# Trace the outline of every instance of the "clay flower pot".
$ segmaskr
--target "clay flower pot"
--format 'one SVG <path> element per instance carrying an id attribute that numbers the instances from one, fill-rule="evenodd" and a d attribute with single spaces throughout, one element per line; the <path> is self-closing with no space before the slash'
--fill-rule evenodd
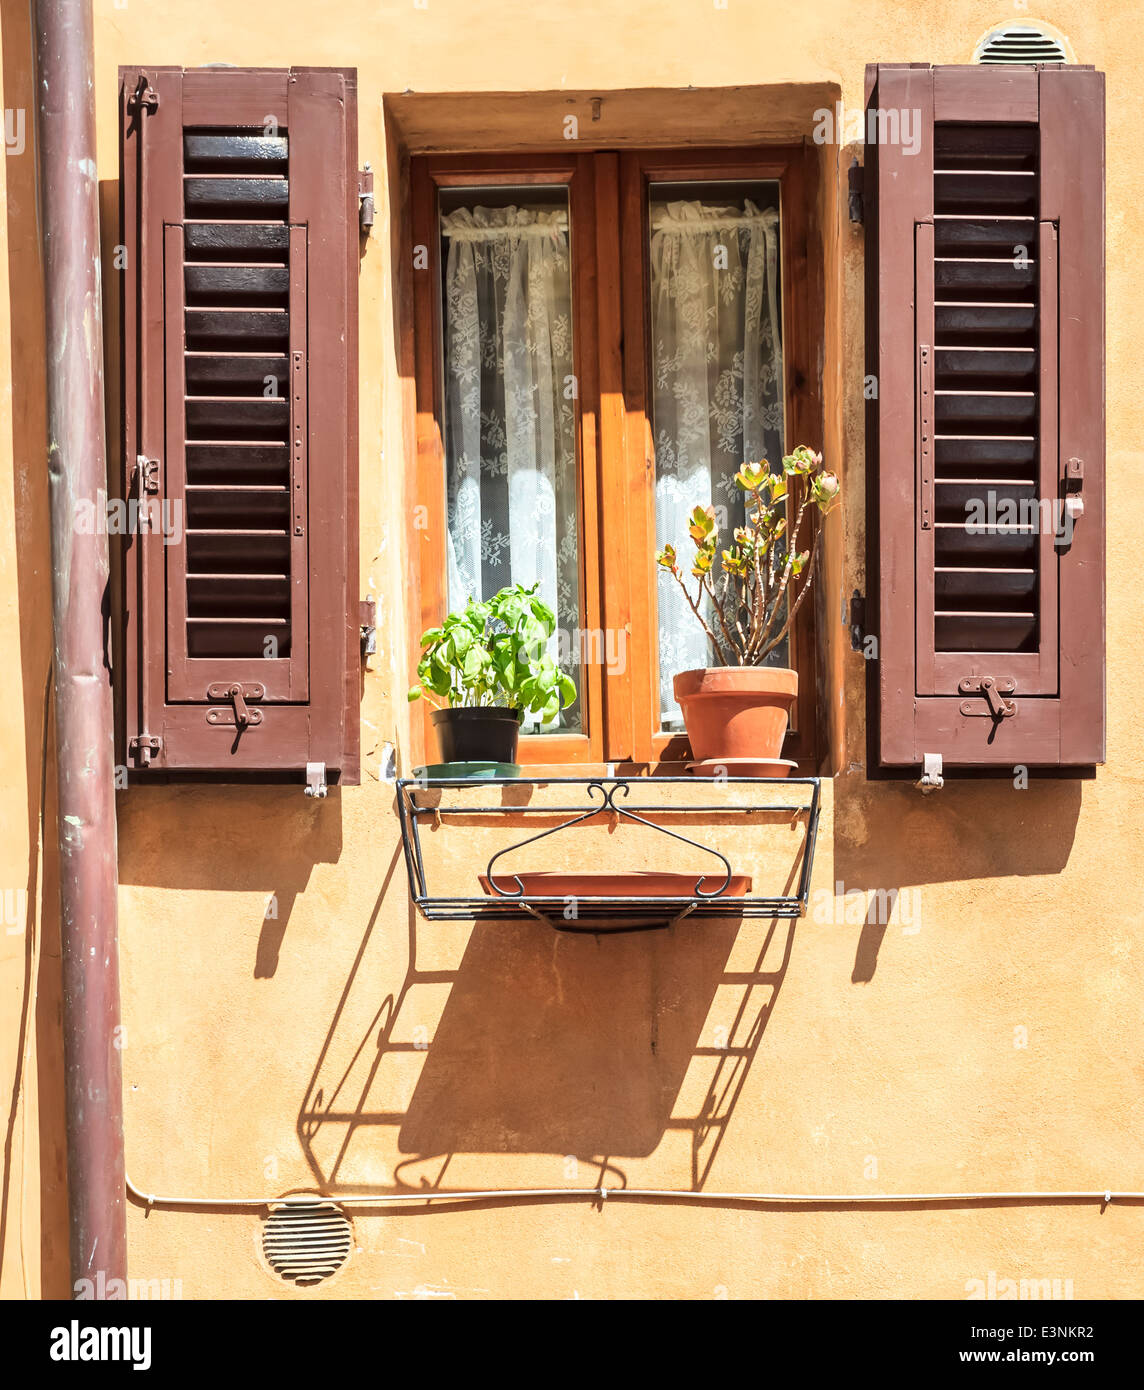
<path id="1" fill-rule="evenodd" d="M 788 724 L 790 712 L 798 693 L 798 675 L 794 669 L 761 666 L 694 669 L 677 674 L 674 679 L 674 693 L 681 707 L 695 762 L 720 762 L 773 761 L 779 759 Z"/>

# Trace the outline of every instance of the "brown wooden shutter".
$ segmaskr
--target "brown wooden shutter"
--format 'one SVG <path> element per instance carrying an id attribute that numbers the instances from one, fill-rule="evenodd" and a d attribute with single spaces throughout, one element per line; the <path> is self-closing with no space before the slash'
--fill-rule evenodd
<path id="1" fill-rule="evenodd" d="M 867 369 L 878 385 L 867 419 L 870 611 L 877 613 L 878 657 L 870 683 L 871 767 L 916 768 L 932 753 L 949 766 L 1079 766 L 1104 760 L 1104 75 L 1080 66 L 952 67 L 878 65 L 867 72 Z"/>
<path id="2" fill-rule="evenodd" d="M 140 518 L 125 547 L 127 764 L 133 768 L 243 772 L 298 770 L 323 762 L 331 779 L 358 780 L 356 303 L 357 297 L 356 75 L 350 70 L 122 69 L 122 211 L 127 260 L 124 288 L 125 497 L 138 502 Z"/>

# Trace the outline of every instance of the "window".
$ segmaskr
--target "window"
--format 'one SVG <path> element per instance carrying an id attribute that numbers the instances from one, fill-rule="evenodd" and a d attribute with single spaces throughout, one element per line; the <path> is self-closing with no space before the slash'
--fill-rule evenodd
<path id="1" fill-rule="evenodd" d="M 679 594 L 664 585 L 653 554 L 666 540 L 683 546 L 692 507 L 714 504 L 731 527 L 743 514 L 733 475 L 744 462 L 766 456 L 776 465 L 785 450 L 819 438 L 819 411 L 808 349 L 814 307 L 808 266 L 808 157 L 802 149 L 416 158 L 412 164 L 415 333 L 418 421 L 418 495 L 430 516 L 420 553 L 421 632 L 472 594 L 483 597 L 510 583 L 536 584 L 558 617 L 554 656 L 577 685 L 577 700 L 550 724 L 523 726 L 522 762 L 680 764 L 689 754 L 671 684 L 677 671 L 712 664 L 704 636 Z M 814 763 L 813 605 L 805 604 L 774 662 L 800 670 L 800 698 L 786 750 L 810 769 Z"/>

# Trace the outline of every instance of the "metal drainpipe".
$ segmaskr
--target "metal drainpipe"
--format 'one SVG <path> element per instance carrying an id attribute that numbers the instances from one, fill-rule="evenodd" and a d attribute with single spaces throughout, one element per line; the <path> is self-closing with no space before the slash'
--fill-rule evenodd
<path id="1" fill-rule="evenodd" d="M 73 1283 L 90 1279 L 96 1297 L 127 1276 L 117 933 L 117 875 L 112 692 L 104 628 L 109 576 L 105 495 L 106 486 L 98 193 L 95 156 L 92 18 L 90 0 L 36 0 L 39 181 L 44 254 L 56 737 L 58 772 L 58 828 L 71 1267 Z M 89 507 L 96 524 L 77 526 L 77 518 Z"/>

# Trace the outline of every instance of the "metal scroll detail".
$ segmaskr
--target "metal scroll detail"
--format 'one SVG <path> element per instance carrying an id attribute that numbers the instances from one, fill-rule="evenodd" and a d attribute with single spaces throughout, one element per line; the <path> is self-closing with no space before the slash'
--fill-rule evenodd
<path id="1" fill-rule="evenodd" d="M 593 779 L 585 784 L 588 797 L 594 800 L 599 793 L 600 803 L 562 823 L 500 850 L 487 862 L 486 875 L 490 890 L 496 895 L 511 901 L 522 899 L 525 890 L 523 883 L 517 874 L 510 875 L 516 886 L 515 891 L 500 888 L 494 877 L 494 865 L 505 856 L 576 825 L 608 812 L 645 826 L 719 860 L 724 870 L 724 881 L 712 891 L 704 892 L 701 886 L 708 874 L 699 874 L 694 890 L 694 896 L 700 899 L 719 898 L 731 884 L 732 870 L 729 860 L 719 851 L 639 815 L 635 811 L 616 804 L 617 795 L 629 796 L 631 788 L 627 780 L 617 780 L 608 784 Z"/>

